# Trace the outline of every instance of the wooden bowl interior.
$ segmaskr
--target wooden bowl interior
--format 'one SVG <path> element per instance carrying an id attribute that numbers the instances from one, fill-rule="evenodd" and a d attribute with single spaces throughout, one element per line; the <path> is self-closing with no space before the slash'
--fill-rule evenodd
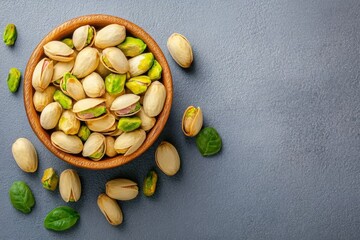
<path id="1" fill-rule="evenodd" d="M 118 17 L 106 15 L 86 15 L 68 21 L 57 27 L 44 37 L 35 49 L 28 62 L 24 76 L 24 105 L 29 122 L 34 132 L 45 146 L 54 154 L 61 159 L 77 167 L 92 169 L 96 170 L 101 169 L 106 169 L 116 167 L 127 163 L 141 155 L 144 152 L 154 143 L 163 129 L 169 116 L 171 108 L 173 94 L 171 73 L 166 59 L 157 43 L 142 29 L 133 23 Z M 96 28 L 100 28 L 112 23 L 116 23 L 126 27 L 127 34 L 140 38 L 147 44 L 147 50 L 153 53 L 157 61 L 161 64 L 163 71 L 161 80 L 165 87 L 167 94 L 164 107 L 157 119 L 155 126 L 147 133 L 147 138 L 141 147 L 131 155 L 127 156 L 120 155 L 110 158 L 106 157 L 99 161 L 93 161 L 80 155 L 74 155 L 63 152 L 54 147 L 51 143 L 49 132 L 43 129 L 40 124 L 39 115 L 33 104 L 33 95 L 35 91 L 32 86 L 32 75 L 36 65 L 44 56 L 43 46 L 48 42 L 54 40 L 60 40 L 66 37 L 70 37 L 75 29 L 86 24 L 92 25 Z"/>

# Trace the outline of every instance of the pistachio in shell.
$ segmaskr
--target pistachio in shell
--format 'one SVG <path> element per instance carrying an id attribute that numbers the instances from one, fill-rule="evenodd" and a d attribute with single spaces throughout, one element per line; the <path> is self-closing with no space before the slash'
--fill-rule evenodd
<path id="1" fill-rule="evenodd" d="M 60 41 L 51 41 L 47 43 L 43 46 L 43 47 L 45 55 L 49 57 L 50 59 L 61 62 L 68 62 L 74 59 L 75 58 L 74 51 L 74 50 L 64 43 Z"/>
<path id="2" fill-rule="evenodd" d="M 105 154 L 106 148 L 106 144 L 104 135 L 97 133 L 93 132 L 95 133 L 90 134 L 89 138 L 85 142 L 82 154 L 84 157 L 88 157 L 93 160 L 95 161 L 99 161 Z"/>
<path id="3" fill-rule="evenodd" d="M 116 179 L 114 179 L 107 182 L 105 186 L 106 188 L 106 194 L 110 197 L 114 199 L 125 201 L 131 200 L 137 197 L 138 193 L 138 188 L 137 183 L 128 179 L 120 178 Z"/>
<path id="4" fill-rule="evenodd" d="M 123 221 L 123 215 L 120 207 L 116 200 L 113 199 L 106 195 L 106 194 L 103 193 L 99 195 L 97 200 L 97 204 L 100 210 L 103 214 L 108 222 L 112 225 L 117 226 L 115 225 L 120 225 Z"/>
<path id="5" fill-rule="evenodd" d="M 90 46 L 94 43 L 95 35 L 96 37 L 96 32 L 95 28 L 89 25 L 85 25 L 76 29 L 73 33 L 72 39 L 74 46 L 75 47 L 77 51 L 81 51 L 84 47 Z"/>
<path id="6" fill-rule="evenodd" d="M 86 47 L 79 52 L 75 60 L 74 66 L 72 72 L 73 75 L 80 79 L 85 77 L 97 69 L 99 62 L 99 53 L 97 49 L 90 47 Z"/>
<path id="7" fill-rule="evenodd" d="M 141 128 L 145 131 L 150 131 L 148 130 L 152 129 L 156 122 L 156 118 L 155 117 L 151 117 L 147 116 L 142 107 L 141 110 L 135 115 L 138 116 L 141 120 Z"/>
<path id="8" fill-rule="evenodd" d="M 51 141 L 52 145 L 62 151 L 73 154 L 76 154 L 80 153 L 83 149 L 83 144 L 81 140 L 78 136 L 72 135 L 68 135 L 61 131 L 56 131 L 51 134 Z"/>
<path id="9" fill-rule="evenodd" d="M 130 132 L 125 132 L 120 135 L 120 136 L 116 138 L 115 142 L 114 147 L 117 153 L 122 154 L 124 154 L 124 156 L 127 156 L 131 154 L 137 150 L 142 144 L 145 140 L 146 138 L 146 134 L 144 130 L 142 129 L 138 129 Z"/>
<path id="10" fill-rule="evenodd" d="M 75 170 L 71 169 L 66 169 L 61 173 L 59 181 L 59 191 L 62 198 L 65 202 L 76 202 L 80 199 L 81 193 L 81 182 L 79 176 Z"/>
<path id="11" fill-rule="evenodd" d="M 190 44 L 190 43 L 186 37 L 178 33 L 173 33 L 169 38 L 167 42 L 167 47 L 173 59 L 174 59 L 177 64 L 184 68 L 189 68 L 191 65 L 193 61 L 193 55 L 192 48 Z"/>
<path id="12" fill-rule="evenodd" d="M 110 47 L 103 50 L 101 56 L 100 60 L 105 67 L 112 72 L 116 73 L 123 74 L 127 73 L 129 70 L 129 63 L 126 57 L 122 51 L 118 48 L 114 47 Z"/>
<path id="13" fill-rule="evenodd" d="M 75 113 L 74 113 L 71 111 L 67 110 L 63 112 L 60 118 L 58 125 L 59 130 L 62 130 L 65 134 L 72 135 L 76 135 L 78 132 L 80 128 L 80 122 L 76 117 Z"/>
<path id="14" fill-rule="evenodd" d="M 105 154 L 109 157 L 113 157 L 117 155 L 117 153 L 114 147 L 115 141 L 114 137 L 110 136 L 106 136 L 106 150 Z"/>
<path id="15" fill-rule="evenodd" d="M 85 92 L 88 97 L 97 98 L 97 97 L 101 97 L 105 92 L 105 86 L 104 81 L 101 76 L 97 73 L 96 72 L 92 72 L 91 74 L 86 77 L 82 80 L 82 85 Z"/>
<path id="16" fill-rule="evenodd" d="M 157 148 L 155 154 L 155 160 L 157 165 L 162 172 L 169 176 L 172 176 L 176 174 L 180 168 L 180 158 L 178 153 L 176 149 L 171 143 L 164 141 L 160 143 L 160 144 Z"/>
<path id="17" fill-rule="evenodd" d="M 116 98 L 113 102 L 110 108 L 111 111 L 117 116 L 121 117 L 130 116 L 135 114 L 140 111 L 141 106 L 139 102 L 140 97 L 134 94 L 125 94 Z"/>
<path id="18" fill-rule="evenodd" d="M 54 70 L 52 79 L 52 83 L 57 86 L 61 79 L 62 77 L 63 79 L 64 74 L 71 71 L 74 65 L 74 60 L 67 62 L 57 62 L 54 66 Z"/>
<path id="19" fill-rule="evenodd" d="M 33 96 L 33 103 L 36 110 L 36 111 L 41 112 L 49 103 L 53 102 L 53 96 L 56 90 L 57 89 L 53 86 L 48 86 L 43 92 L 35 91 L 34 95 Z"/>
<path id="20" fill-rule="evenodd" d="M 164 106 L 166 97 L 166 91 L 165 87 L 162 83 L 158 81 L 155 81 L 151 83 L 151 84 L 148 88 L 144 96 L 143 105 L 144 110 L 146 114 L 150 117 L 154 117 L 160 114 Z"/>
<path id="21" fill-rule="evenodd" d="M 185 135 L 191 137 L 196 136 L 200 131 L 202 127 L 203 123 L 203 115 L 200 107 L 189 106 L 185 111 L 183 115 L 182 122 L 182 130 Z"/>
<path id="22" fill-rule="evenodd" d="M 63 78 L 61 79 L 60 84 L 60 88 L 64 93 L 72 98 L 77 101 L 85 98 L 86 97 L 85 92 L 81 83 L 75 76 L 68 72 L 66 73 L 65 73 Z"/>
<path id="23" fill-rule="evenodd" d="M 43 58 L 42 60 L 38 62 L 34 70 L 32 77 L 32 85 L 36 91 L 42 92 L 48 87 L 51 82 L 53 74 L 53 61 L 48 58 Z"/>
<path id="24" fill-rule="evenodd" d="M 115 123 L 116 120 L 114 115 L 112 114 L 108 114 L 102 118 L 88 121 L 86 121 L 86 124 L 91 131 L 98 132 L 105 132 L 109 131 Z"/>
<path id="25" fill-rule="evenodd" d="M 99 98 L 86 98 L 80 100 L 75 103 L 73 107 L 73 111 L 76 115 L 79 120 L 86 121 L 93 120 L 98 118 L 103 117 L 107 114 L 107 110 L 105 104 L 105 99 Z"/>
<path id="26" fill-rule="evenodd" d="M 40 115 L 40 124 L 44 129 L 49 130 L 55 128 L 57 125 L 59 120 L 62 113 L 62 109 L 61 105 L 57 102 L 53 102 L 49 104 L 43 109 L 43 110 Z"/>
<path id="27" fill-rule="evenodd" d="M 24 138 L 18 138 L 12 145 L 12 153 L 15 160 L 20 169 L 24 171 L 24 172 L 28 172 L 32 173 L 36 171 L 38 167 L 38 158 L 36 150 L 33 144 L 28 139 Z"/>
<path id="28" fill-rule="evenodd" d="M 96 37 L 95 35 L 95 40 L 94 45 L 98 48 L 103 49 L 109 47 L 113 47 L 118 45 L 125 40 L 126 36 L 126 30 L 124 26 L 117 24 L 109 24 L 98 31 Z"/>
<path id="29" fill-rule="evenodd" d="M 154 57 L 152 53 L 150 52 L 148 53 L 144 53 L 135 57 L 129 59 L 128 64 L 129 62 L 129 70 L 131 77 L 139 76 L 140 75 L 148 71 L 152 66 L 154 61 Z"/>

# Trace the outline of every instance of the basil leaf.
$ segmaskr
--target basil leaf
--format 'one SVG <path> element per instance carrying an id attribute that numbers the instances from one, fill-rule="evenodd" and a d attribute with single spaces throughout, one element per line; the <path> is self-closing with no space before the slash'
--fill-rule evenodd
<path id="1" fill-rule="evenodd" d="M 68 229 L 75 225 L 78 220 L 80 216 L 77 211 L 69 207 L 65 206 L 61 206 L 54 209 L 50 212 L 49 212 L 44 220 L 44 227 L 51 230 L 58 231 L 63 231 Z"/>
<path id="2" fill-rule="evenodd" d="M 221 150 L 222 144 L 222 140 L 218 133 L 214 128 L 210 127 L 205 127 L 207 128 L 202 129 L 196 138 L 196 143 L 198 148 L 200 152 L 203 156 L 208 156 L 213 155 L 217 153 Z"/>
<path id="3" fill-rule="evenodd" d="M 28 185 L 25 182 L 21 181 L 15 181 L 12 185 L 9 190 L 9 194 L 10 200 L 14 208 L 26 214 L 30 213 L 32 210 L 32 208 L 35 204 L 35 200 L 32 192 Z"/>

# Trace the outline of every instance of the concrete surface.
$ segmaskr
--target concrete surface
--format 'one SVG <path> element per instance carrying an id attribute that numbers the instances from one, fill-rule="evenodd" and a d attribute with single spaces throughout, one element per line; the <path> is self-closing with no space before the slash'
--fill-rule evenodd
<path id="1" fill-rule="evenodd" d="M 1 105 L 0 132 L 1 161 L 0 174 L 0 239 L 266 239 L 360 239 L 360 233 L 360 173 L 360 119 L 359 76 L 360 2 L 356 0 L 281 1 L 271 0 L 246 1 L 242 0 L 216 1 L 100 1 L 96 0 L 80 1 L 43 1 L 1 1 L 0 20 L 1 30 L 9 21 L 17 24 L 19 36 L 14 49 L 0 44 L 1 57 L 0 70 L 0 101 Z M 24 71 L 28 59 L 35 46 L 51 29 L 70 18 L 91 13 L 104 13 L 122 17 L 134 22 L 149 32 L 164 51 L 172 70 L 174 82 L 174 104 L 166 128 L 156 144 L 137 160 L 125 166 L 105 171 L 93 171 L 78 169 L 83 185 L 83 193 L 80 202 L 67 204 L 61 200 L 58 191 L 54 193 L 42 189 L 40 181 L 44 168 L 53 167 L 59 172 L 70 166 L 54 156 L 41 144 L 32 131 L 25 114 L 22 97 L 22 86 L 15 96 L 7 91 L 6 82 L 9 67 L 17 67 Z M 106 180 L 118 177 L 128 177 L 141 183 L 147 171 L 154 167 L 154 151 L 160 140 L 168 140 L 178 148 L 182 161 L 181 171 L 173 178 L 160 173 L 158 190 L 154 198 L 149 199 L 140 194 L 135 201 L 120 203 L 124 213 L 124 224 L 118 227 L 110 227 L 96 206 L 97 195 L 103 191 Z M 215 127 L 223 138 L 223 150 L 219 155 L 209 158 L 202 158 L 196 148 L 194 139 L 183 137 L 180 126 L 183 110 L 192 103 L 203 108 L 205 125 Z M 18 137 L 27 137 L 35 144 L 40 159 L 39 170 L 33 174 L 25 174 L 16 166 L 11 153 L 11 145 Z M 45 214 L 58 205 L 68 205 L 78 210 L 81 218 L 77 226 L 67 232 L 55 233 L 43 228 Z M 193 45 L 195 61 L 191 70 L 183 70 L 172 60 L 166 48 L 166 40 L 174 31 L 186 35 Z M 35 193 L 36 205 L 29 216 L 12 209 L 7 192 L 14 180 L 25 180 Z"/>

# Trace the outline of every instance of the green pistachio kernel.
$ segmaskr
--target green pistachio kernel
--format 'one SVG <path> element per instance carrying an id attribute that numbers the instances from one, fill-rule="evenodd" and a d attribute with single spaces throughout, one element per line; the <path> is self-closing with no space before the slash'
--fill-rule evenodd
<path id="1" fill-rule="evenodd" d="M 148 75 L 152 81 L 157 80 L 159 80 L 161 77 L 162 72 L 162 68 L 158 61 L 154 60 L 154 62 L 151 68 L 150 69 L 149 68 Z"/>
<path id="2" fill-rule="evenodd" d="M 144 181 L 144 185 L 143 190 L 144 195 L 148 197 L 152 196 L 155 193 L 157 181 L 158 177 L 156 172 L 153 170 L 151 170 L 147 175 Z"/>
<path id="3" fill-rule="evenodd" d="M 91 133 L 90 129 L 85 125 L 82 125 L 79 130 L 78 135 L 78 136 L 81 140 L 85 142 L 87 140 Z"/>
<path id="4" fill-rule="evenodd" d="M 135 94 L 141 94 L 145 92 L 150 84 L 151 84 L 151 79 L 147 76 L 139 76 L 131 78 L 130 78 L 126 84 L 126 87 L 130 90 Z"/>
<path id="5" fill-rule="evenodd" d="M 94 33 L 92 27 L 89 27 L 88 29 L 88 33 L 86 43 L 86 45 L 89 45 L 91 42 L 93 38 Z"/>
<path id="6" fill-rule="evenodd" d="M 134 130 L 140 127 L 141 125 L 141 119 L 138 117 L 123 117 L 122 119 L 121 117 L 118 123 L 118 129 L 119 129 L 125 132 L 129 132 Z"/>
<path id="7" fill-rule="evenodd" d="M 98 117 L 106 113 L 107 111 L 106 106 L 101 106 L 103 105 L 99 106 L 85 110 L 80 112 L 81 115 L 86 114 L 92 114 L 94 118 L 97 117 Z"/>
<path id="8" fill-rule="evenodd" d="M 110 62 L 107 57 L 103 56 L 102 55 L 102 59 L 106 66 L 110 68 L 112 68 L 112 64 Z"/>
<path id="9" fill-rule="evenodd" d="M 73 40 L 70 38 L 66 38 L 61 41 L 71 48 L 74 48 Z"/>
<path id="10" fill-rule="evenodd" d="M 105 79 L 105 88 L 108 93 L 112 95 L 115 95 L 121 93 L 124 89 L 124 87 L 126 79 L 126 74 L 118 74 L 110 73 Z"/>
<path id="11" fill-rule="evenodd" d="M 72 99 L 66 95 L 61 91 L 60 90 L 56 90 L 53 97 L 54 101 L 58 102 L 62 107 L 64 109 L 71 109 L 72 107 Z"/>
<path id="12" fill-rule="evenodd" d="M 21 76 L 21 72 L 16 68 L 11 68 L 9 71 L 9 72 L 7 80 L 8 89 L 13 93 L 17 92 L 18 89 L 20 84 Z"/>
<path id="13" fill-rule="evenodd" d="M 69 79 L 73 78 L 77 79 L 76 77 L 69 72 L 68 72 L 64 74 L 62 84 L 61 86 L 62 90 L 66 91 L 67 83 Z"/>
<path id="14" fill-rule="evenodd" d="M 125 56 L 130 57 L 134 57 L 141 54 L 146 48 L 147 46 L 141 39 L 137 38 L 130 37 L 126 37 L 125 41 L 118 45 L 118 49 L 119 47 L 125 55 Z"/>
<path id="15" fill-rule="evenodd" d="M 146 53 L 142 55 L 145 57 L 141 60 L 139 66 L 138 64 L 138 68 L 144 71 L 146 71 L 152 67 L 154 61 L 154 57 L 152 53 Z"/>
<path id="16" fill-rule="evenodd" d="M 8 24 L 5 28 L 3 35 L 3 42 L 8 46 L 12 46 L 14 45 L 17 38 L 17 33 L 16 26 L 13 24 Z"/>
<path id="17" fill-rule="evenodd" d="M 43 176 L 41 180 L 42 183 L 44 188 L 48 190 L 54 191 L 57 187 L 59 179 L 58 175 L 57 174 L 53 168 L 49 168 L 45 170 Z"/>

